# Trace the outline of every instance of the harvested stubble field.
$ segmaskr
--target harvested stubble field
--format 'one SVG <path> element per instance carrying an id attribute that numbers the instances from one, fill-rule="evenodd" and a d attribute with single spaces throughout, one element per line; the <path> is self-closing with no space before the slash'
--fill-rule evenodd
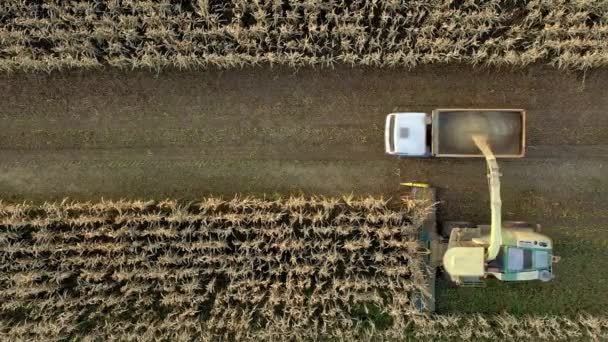
<path id="1" fill-rule="evenodd" d="M 71 68 L 89 68 L 107 65 L 123 68 L 149 68 L 157 70 L 169 66 L 187 69 L 214 67 L 232 68 L 246 65 L 273 64 L 294 66 L 343 64 L 369 66 L 413 66 L 432 63 L 463 63 L 489 65 L 524 65 L 541 62 L 560 67 L 583 69 L 608 66 L 608 4 L 604 1 L 535 0 L 531 1 L 501 0 L 480 1 L 476 0 L 457 1 L 447 0 L 418 1 L 332 0 L 328 1 L 240 0 L 227 1 L 197 0 L 50 1 L 7 0 L 0 3 L 0 70 L 49 70 Z"/>
<path id="2" fill-rule="evenodd" d="M 237 197 L 226 200 L 210 197 L 194 203 L 123 201 L 46 203 L 42 205 L 0 203 L 0 337 L 9 340 L 107 339 L 232 340 L 238 339 L 275 340 L 306 340 L 328 337 L 350 340 L 386 338 L 453 339 L 590 338 L 599 340 L 608 337 L 608 319 L 582 315 L 571 319 L 566 317 L 460 316 L 426 316 L 415 312 L 412 306 L 413 295 L 428 296 L 423 260 L 426 251 L 417 241 L 418 229 L 430 209 L 429 203 L 405 200 L 396 205 L 381 198 L 345 198 L 299 197 L 264 199 Z"/>

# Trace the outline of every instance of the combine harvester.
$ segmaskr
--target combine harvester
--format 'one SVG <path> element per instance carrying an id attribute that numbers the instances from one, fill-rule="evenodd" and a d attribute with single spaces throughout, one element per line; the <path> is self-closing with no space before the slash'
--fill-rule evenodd
<path id="1" fill-rule="evenodd" d="M 503 281 L 529 281 L 534 280 L 549 281 L 554 278 L 552 265 L 560 259 L 553 255 L 553 244 L 550 238 L 540 233 L 540 225 L 533 226 L 523 221 L 501 221 L 500 175 L 496 157 L 517 158 L 525 156 L 525 111 L 508 109 L 438 109 L 430 113 L 392 113 L 386 117 L 385 142 L 386 153 L 402 157 L 484 157 L 487 163 L 491 210 L 491 225 L 474 225 L 469 222 L 445 222 L 438 230 L 434 212 L 422 228 L 421 239 L 431 251 L 427 261 L 432 271 L 430 284 L 432 296 L 429 301 L 420 299 L 414 304 L 421 309 L 434 311 L 435 276 L 438 269 L 444 271 L 455 285 L 478 286 L 483 284 L 483 279 L 490 277 Z M 404 183 L 412 188 L 410 196 L 435 202 L 435 189 L 424 184 L 414 183 Z"/>

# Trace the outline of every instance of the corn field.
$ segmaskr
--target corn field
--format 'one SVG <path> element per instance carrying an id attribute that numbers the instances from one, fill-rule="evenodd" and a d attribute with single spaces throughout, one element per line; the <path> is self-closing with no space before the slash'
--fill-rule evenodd
<path id="1" fill-rule="evenodd" d="M 412 67 L 423 64 L 450 63 L 495 66 L 524 66 L 533 63 L 546 63 L 559 68 L 582 69 L 608 66 L 608 3 L 603 0 L 483 0 L 324 0 L 295 1 L 291 0 L 182 0 L 38 1 L 6 0 L 0 3 L 0 71 L 32 71 L 110 66 L 119 68 L 178 69 L 233 68 L 256 65 L 315 66 L 330 67 L 336 64 L 379 67 Z"/>
<path id="2" fill-rule="evenodd" d="M 122 201 L 45 203 L 41 205 L 0 203 L 0 339 L 5 340 L 57 340 L 72 339 L 105 340 L 306 340 L 322 338 L 370 340 L 414 338 L 418 340 L 459 339 L 492 340 L 569 340 L 588 339 L 600 341 L 608 338 L 608 318 L 583 315 L 576 317 L 546 316 L 542 317 L 425 315 L 415 311 L 411 304 L 415 295 L 425 297 L 428 286 L 422 259 L 426 252 L 417 242 L 418 229 L 430 209 L 429 203 L 405 200 L 397 207 L 382 198 L 345 198 L 295 197 L 280 199 L 238 198 L 207 198 L 197 203 Z"/>
<path id="3" fill-rule="evenodd" d="M 541 340 L 554 341 L 605 341 L 608 337 L 608 316 L 597 317 L 582 314 L 576 317 L 544 316 L 529 316 L 517 317 L 507 314 L 497 315 L 442 316 L 438 315 L 430 317 L 414 317 L 413 330 L 409 336 L 413 336 L 417 340 L 424 340 L 435 341 L 439 340 L 454 341 L 535 341 Z"/>
<path id="4" fill-rule="evenodd" d="M 413 296 L 428 297 L 428 286 L 423 257 L 428 252 L 418 243 L 418 228 L 426 216 L 430 204 L 407 199 L 395 209 L 383 198 L 345 198 L 295 197 L 272 200 L 236 197 L 231 199 L 207 198 L 198 203 L 183 204 L 173 201 L 152 202 L 48 203 L 41 205 L 0 203 L 0 335 L 7 339 L 58 339 L 102 336 L 110 332 L 127 339 L 144 336 L 173 339 L 194 336 L 207 339 L 262 339 L 269 340 L 331 336 L 347 339 L 356 336 L 381 334 L 400 337 L 414 314 Z"/>

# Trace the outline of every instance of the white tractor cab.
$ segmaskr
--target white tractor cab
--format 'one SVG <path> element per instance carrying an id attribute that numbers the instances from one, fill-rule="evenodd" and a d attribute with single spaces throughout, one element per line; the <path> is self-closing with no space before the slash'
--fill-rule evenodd
<path id="1" fill-rule="evenodd" d="M 385 136 L 386 152 L 393 155 L 412 157 L 484 157 L 487 163 L 491 210 L 491 225 L 473 225 L 467 222 L 445 222 L 439 232 L 435 224 L 424 226 L 420 241 L 426 242 L 431 253 L 430 262 L 433 267 L 442 267 L 454 283 L 461 285 L 473 285 L 481 283 L 483 278 L 493 277 L 502 281 L 553 280 L 553 263 L 560 259 L 553 256 L 553 244 L 550 238 L 540 233 L 540 227 L 517 221 L 501 221 L 500 175 L 496 157 L 522 158 L 525 153 L 525 114 L 523 110 L 499 109 L 438 109 L 429 114 L 423 113 L 395 113 L 387 115 Z M 424 186 L 423 193 L 434 202 L 435 190 Z M 420 183 L 404 183 L 411 186 Z"/>

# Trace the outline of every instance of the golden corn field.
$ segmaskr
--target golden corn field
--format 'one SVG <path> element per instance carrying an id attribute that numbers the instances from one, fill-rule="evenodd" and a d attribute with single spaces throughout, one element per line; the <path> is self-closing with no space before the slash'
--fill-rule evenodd
<path id="1" fill-rule="evenodd" d="M 383 198 L 345 198 L 299 197 L 271 200 L 236 197 L 232 199 L 207 198 L 198 203 L 180 204 L 174 201 L 153 202 L 47 203 L 39 206 L 28 204 L 0 204 L 0 333 L 7 338 L 72 338 L 111 332 L 123 337 L 139 336 L 146 333 L 172 339 L 187 336 L 234 339 L 250 338 L 273 339 L 332 336 L 344 338 L 380 333 L 398 337 L 406 329 L 414 312 L 413 296 L 428 296 L 423 258 L 426 253 L 417 240 L 418 229 L 430 204 L 409 200 L 393 210 Z"/>
<path id="2" fill-rule="evenodd" d="M 422 64 L 443 63 L 458 63 L 499 66 L 524 66 L 533 63 L 547 63 L 556 67 L 583 69 L 608 66 L 608 2 L 601 0 L 534 0 L 530 1 L 502 0 L 435 0 L 425 1 L 327 0 L 288 1 L 282 0 L 180 0 L 44 1 L 5 0 L 0 3 L 0 70 L 50 70 L 74 68 L 89 68 L 107 65 L 122 68 L 147 68 L 158 70 L 162 68 L 199 69 L 211 67 L 232 68 L 251 65 L 328 66 L 339 64 L 381 67 L 411 67 Z"/>
<path id="3" fill-rule="evenodd" d="M 448 316 L 436 315 L 432 317 L 413 317 L 413 331 L 410 336 L 420 339 L 434 341 L 440 340 L 457 341 L 536 341 L 540 340 L 557 341 L 573 341 L 578 340 L 605 341 L 608 337 L 608 317 L 597 317 L 586 315 L 570 318 L 562 316 L 531 316 L 517 317 L 507 314 L 500 315 L 488 315 Z"/>
<path id="4" fill-rule="evenodd" d="M 540 341 L 608 341 L 606 257 L 606 192 L 605 162 L 607 70 L 589 70 L 608 67 L 608 0 L 1 0 L 0 5 L 0 125 L 6 128 L 0 138 L 0 194 L 11 201 L 36 200 L 40 203 L 0 202 L 0 341 L 126 340 L 155 341 L 335 341 Z M 389 111 L 432 110 L 431 106 L 497 108 L 527 108 L 526 138 L 533 157 L 505 165 L 504 217 L 542 223 L 555 242 L 555 254 L 563 259 L 556 267 L 557 278 L 551 283 L 504 284 L 488 278 L 482 288 L 451 288 L 445 279 L 437 280 L 437 312 L 424 311 L 434 301 L 428 245 L 419 240 L 423 223 L 435 209 L 436 203 L 368 196 L 208 197 L 195 202 L 118 200 L 95 202 L 43 202 L 50 198 L 130 198 L 245 193 L 394 193 L 397 182 L 423 181 L 438 187 L 441 201 L 438 219 L 484 220 L 488 214 L 486 177 L 473 177 L 483 164 L 459 161 L 392 161 L 381 154 L 381 118 Z M 418 72 L 397 73 L 390 69 L 424 67 Z M 62 72 L 97 68 L 103 72 Z M 491 72 L 476 72 L 479 67 L 494 67 Z"/>
<path id="5" fill-rule="evenodd" d="M 307 340 L 320 338 L 353 339 L 401 339 L 409 337 L 426 340 L 451 339 L 519 340 L 524 339 L 585 339 L 602 340 L 608 338 L 608 318 L 583 315 L 574 318 L 550 316 L 537 317 L 491 316 L 429 316 L 416 311 L 412 305 L 415 296 L 428 297 L 423 257 L 428 253 L 417 241 L 418 229 L 430 209 L 429 203 L 405 200 L 398 207 L 381 198 L 345 198 L 293 197 L 282 199 L 231 198 L 207 198 L 197 203 L 123 201 L 46 203 L 41 205 L 0 203 L 0 338 L 7 340 L 116 339 L 125 340 Z"/>

